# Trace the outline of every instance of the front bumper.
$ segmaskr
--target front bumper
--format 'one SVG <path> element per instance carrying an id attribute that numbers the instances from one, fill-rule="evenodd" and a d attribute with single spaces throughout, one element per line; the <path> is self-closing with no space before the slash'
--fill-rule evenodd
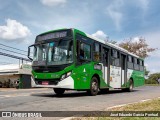
<path id="1" fill-rule="evenodd" d="M 69 89 L 74 89 L 74 81 L 72 77 L 70 76 L 68 77 L 63 80 L 57 83 L 59 84 L 55 85 L 42 85 L 36 84 L 34 79 L 35 78 L 31 77 L 31 86 L 33 87 L 37 87 L 50 88 L 62 88 L 66 89 L 64 88 Z"/>

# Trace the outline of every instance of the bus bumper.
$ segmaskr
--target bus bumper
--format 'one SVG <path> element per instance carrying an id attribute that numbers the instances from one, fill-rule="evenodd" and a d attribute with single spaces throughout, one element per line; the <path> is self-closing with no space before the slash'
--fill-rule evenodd
<path id="1" fill-rule="evenodd" d="M 69 89 L 74 89 L 74 81 L 72 77 L 70 76 L 61 81 L 56 85 L 40 85 L 36 84 L 34 79 L 35 78 L 31 77 L 31 86 L 34 87 L 47 88 L 62 88 L 66 89 L 64 88 Z"/>

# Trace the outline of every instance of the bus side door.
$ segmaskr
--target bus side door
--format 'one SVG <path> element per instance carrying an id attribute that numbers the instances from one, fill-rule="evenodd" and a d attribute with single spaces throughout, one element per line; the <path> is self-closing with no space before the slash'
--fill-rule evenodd
<path id="1" fill-rule="evenodd" d="M 103 78 L 106 84 L 109 85 L 110 72 L 109 68 L 110 69 L 109 65 L 110 66 L 109 62 L 110 64 L 109 59 L 109 48 L 103 47 L 102 61 L 103 63 L 102 68 Z"/>
<path id="2" fill-rule="evenodd" d="M 122 78 L 121 82 L 121 86 L 124 87 L 125 86 L 127 81 L 126 82 L 127 78 L 127 56 L 123 54 L 121 54 L 121 69 L 122 67 L 121 71 L 122 69 L 121 73 L 122 77 L 120 78 Z"/>

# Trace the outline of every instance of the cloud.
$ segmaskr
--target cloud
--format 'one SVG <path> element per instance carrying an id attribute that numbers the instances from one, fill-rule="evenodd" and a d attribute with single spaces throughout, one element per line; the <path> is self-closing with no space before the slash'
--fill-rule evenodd
<path id="1" fill-rule="evenodd" d="M 92 35 L 92 36 L 103 40 L 107 40 L 108 36 L 109 35 L 106 35 L 103 31 L 99 30 L 95 33 L 93 34 Z"/>
<path id="2" fill-rule="evenodd" d="M 63 5 L 68 1 L 66 0 L 41 0 L 42 4 L 49 6 L 52 6 Z"/>
<path id="3" fill-rule="evenodd" d="M 159 41 L 160 35 L 160 31 L 151 31 L 153 32 L 148 32 L 143 34 L 142 36 L 145 36 L 146 42 L 148 43 L 149 47 L 156 48 L 157 48 L 159 49 L 149 54 L 149 56 L 145 61 L 147 65 L 147 69 L 152 73 L 156 72 L 160 72 L 160 60 L 159 62 L 160 58 L 160 49 L 159 44 L 160 46 L 160 39 Z"/>
<path id="4" fill-rule="evenodd" d="M 121 12 L 121 8 L 124 4 L 123 5 L 123 0 L 117 0 L 115 1 L 111 4 L 108 6 L 106 14 L 110 16 L 112 20 L 113 20 L 117 30 L 120 31 L 121 29 L 121 25 L 123 18 L 123 13 Z"/>
<path id="5" fill-rule="evenodd" d="M 148 9 L 149 1 L 150 0 L 139 0 L 140 4 L 139 4 L 141 8 L 145 11 Z"/>
<path id="6" fill-rule="evenodd" d="M 7 24 L 3 26 L 0 26 L 0 39 L 7 40 L 7 41 L 22 40 L 24 41 L 27 37 L 31 35 L 31 33 L 27 26 L 22 25 L 21 23 L 15 20 L 7 19 L 6 22 Z"/>

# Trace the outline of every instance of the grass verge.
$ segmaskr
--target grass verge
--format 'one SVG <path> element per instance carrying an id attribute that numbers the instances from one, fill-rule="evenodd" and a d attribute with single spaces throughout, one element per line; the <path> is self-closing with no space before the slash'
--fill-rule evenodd
<path id="1" fill-rule="evenodd" d="M 110 111 L 160 111 L 160 99 L 156 98 L 158 99 L 155 99 L 143 102 L 132 104 L 121 107 L 118 107 L 107 110 Z M 80 117 L 78 118 L 73 118 L 73 120 L 160 120 L 160 117 Z M 86 115 L 89 116 L 91 115 Z M 103 116 L 105 116 L 104 114 Z"/>
<path id="2" fill-rule="evenodd" d="M 160 86 L 160 84 L 145 84 L 145 86 Z"/>

